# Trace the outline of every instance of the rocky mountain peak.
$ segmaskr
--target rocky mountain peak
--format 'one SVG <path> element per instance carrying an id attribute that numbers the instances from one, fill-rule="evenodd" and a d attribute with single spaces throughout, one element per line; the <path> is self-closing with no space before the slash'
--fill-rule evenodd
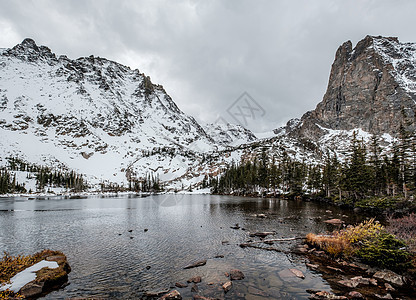
<path id="1" fill-rule="evenodd" d="M 20 45 L 20 48 L 31 49 L 33 49 L 35 51 L 39 51 L 39 49 L 34 40 L 30 38 L 25 38 L 22 42 L 22 43 L 15 46 L 15 48 L 18 48 Z"/>
<path id="2" fill-rule="evenodd" d="M 55 54 L 51 52 L 49 48 L 45 46 L 38 46 L 34 40 L 30 38 L 27 38 L 22 41 L 22 43 L 18 44 L 12 48 L 5 51 L 2 55 L 8 56 L 12 56 L 20 59 L 25 61 L 34 62 L 41 59 L 49 60 L 50 64 L 57 61 Z"/>
<path id="3" fill-rule="evenodd" d="M 396 37 L 367 36 L 353 48 L 350 41 L 343 43 L 336 52 L 335 59 L 332 65 L 330 76 L 326 92 L 322 100 L 313 111 L 307 113 L 302 117 L 302 121 L 292 133 L 294 135 L 308 136 L 317 139 L 326 132 L 322 128 L 337 130 L 349 130 L 360 128 L 366 132 L 377 134 L 387 133 L 393 135 L 397 135 L 401 124 L 410 131 L 415 131 L 416 89 L 416 43 L 401 43 Z"/>

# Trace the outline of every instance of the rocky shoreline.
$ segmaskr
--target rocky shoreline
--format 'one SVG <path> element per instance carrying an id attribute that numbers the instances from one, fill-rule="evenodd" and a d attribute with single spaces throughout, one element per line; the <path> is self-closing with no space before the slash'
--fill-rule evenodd
<path id="1" fill-rule="evenodd" d="M 416 295 L 416 278 L 409 274 L 400 275 L 390 270 L 377 268 L 364 264 L 356 260 L 349 261 L 341 259 L 335 259 L 324 252 L 305 243 L 295 247 L 293 253 L 305 256 L 307 260 L 306 267 L 319 274 L 330 284 L 333 294 L 322 291 L 307 290 L 311 295 L 310 299 L 414 299 L 408 295 Z"/>

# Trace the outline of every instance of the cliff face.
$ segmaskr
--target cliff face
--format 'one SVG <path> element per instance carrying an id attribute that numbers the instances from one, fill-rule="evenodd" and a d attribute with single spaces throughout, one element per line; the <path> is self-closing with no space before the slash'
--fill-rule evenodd
<path id="1" fill-rule="evenodd" d="M 393 135 L 397 134 L 401 125 L 405 126 L 408 130 L 414 131 L 415 127 L 416 75 L 416 44 L 399 42 L 397 38 L 391 38 L 367 36 L 352 49 L 352 44 L 349 40 L 338 48 L 331 71 L 327 90 L 322 100 L 313 111 L 307 113 L 302 117 L 300 125 L 295 132 L 303 136 L 318 137 L 323 133 L 321 127 L 336 130 L 350 130 L 358 127 L 367 132 L 380 135 L 386 133 Z"/>

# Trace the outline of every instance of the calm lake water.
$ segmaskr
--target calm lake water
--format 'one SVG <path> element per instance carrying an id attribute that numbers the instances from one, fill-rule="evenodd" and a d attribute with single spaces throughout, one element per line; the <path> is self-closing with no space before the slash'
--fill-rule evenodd
<path id="1" fill-rule="evenodd" d="M 32 200 L 26 198 L 0 199 L 0 251 L 6 251 L 13 255 L 22 254 L 31 254 L 46 248 L 64 251 L 72 268 L 67 286 L 48 295 L 44 299 L 65 299 L 75 297 L 98 297 L 112 299 L 139 299 L 145 291 L 169 289 L 177 282 L 185 283 L 187 279 L 198 275 L 202 277 L 202 283 L 198 284 L 199 295 L 229 299 L 308 299 L 307 289 L 331 290 L 329 285 L 321 276 L 305 267 L 305 257 L 251 248 L 239 248 L 239 244 L 250 239 L 249 232 L 262 231 L 277 231 L 273 238 L 303 236 L 310 232 L 323 232 L 330 229 L 323 221 L 330 218 L 340 218 L 351 213 L 334 207 L 329 208 L 321 204 L 291 200 L 267 199 L 204 195 L 162 195 L 143 198 L 123 195 L 115 197 L 90 196 L 86 199 L 71 199 L 55 198 Z M 225 296 L 220 284 L 228 281 L 224 274 L 235 268 L 240 269 L 245 275 L 245 280 L 233 281 L 233 288 Z M 206 266 L 185 270 L 183 266 L 202 259 L 208 259 Z M 306 279 L 300 279 L 289 275 L 288 268 L 295 268 L 304 272 Z M 297 242 L 283 242 L 273 246 L 288 251 Z M 178 289 L 184 298 L 192 298 L 191 285 L 186 288 Z M 237 223 L 246 230 L 236 230 L 229 228 Z M 252 214 L 266 213 L 268 218 L 257 218 Z M 353 215 L 343 220 L 353 223 L 357 221 Z M 213 258 L 222 254 L 225 258 Z"/>

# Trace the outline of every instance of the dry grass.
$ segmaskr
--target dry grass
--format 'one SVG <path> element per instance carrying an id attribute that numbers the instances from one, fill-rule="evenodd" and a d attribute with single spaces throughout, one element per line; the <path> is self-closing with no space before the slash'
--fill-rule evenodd
<path id="1" fill-rule="evenodd" d="M 19 299 L 23 299 L 25 298 L 21 295 L 12 291 L 8 290 L 4 291 L 0 291 L 0 300 L 4 300 Z"/>
<path id="2" fill-rule="evenodd" d="M 399 238 L 405 241 L 408 246 L 411 252 L 416 253 L 416 214 L 413 213 L 408 216 L 403 217 L 394 219 L 391 216 L 388 220 L 389 225 L 385 228 L 388 232 L 393 234 Z"/>
<path id="3" fill-rule="evenodd" d="M 5 252 L 3 257 L 0 261 L 0 284 L 9 282 L 10 278 L 11 278 L 18 273 L 31 266 L 39 261 L 34 255 L 25 256 L 21 255 L 17 256 L 12 256 Z"/>
<path id="4" fill-rule="evenodd" d="M 52 256 L 63 256 L 65 257 L 63 253 L 58 251 L 53 251 L 48 249 L 37 253 L 33 255 L 23 256 L 25 255 L 12 256 L 5 252 L 3 256 L 0 260 L 0 284 L 8 283 L 13 276 L 27 268 L 41 261 L 47 257 Z M 19 299 L 22 297 L 20 295 L 11 291 L 8 290 L 0 292 L 0 299 Z M 38 272 L 41 276 L 40 280 L 37 277 L 37 281 L 41 281 L 49 279 L 53 280 L 55 278 L 47 278 L 51 276 L 49 271 L 48 273 L 45 268 Z M 64 265 L 59 263 L 59 267 L 54 277 L 58 277 L 64 273 Z"/>
<path id="5" fill-rule="evenodd" d="M 344 257 L 348 257 L 353 256 L 358 249 L 358 244 L 364 241 L 374 238 L 384 230 L 383 226 L 373 219 L 371 219 L 354 226 L 349 226 L 345 229 L 339 231 L 335 231 L 329 235 L 318 235 L 310 233 L 306 236 L 307 242 L 311 245 L 322 250 L 335 257 L 343 256 Z"/>
<path id="6" fill-rule="evenodd" d="M 317 235 L 310 232 L 306 237 L 307 243 L 317 248 L 325 251 L 332 256 L 337 257 L 343 255 L 347 252 L 349 252 L 350 244 L 346 240 L 341 238 L 338 234 L 330 235 Z"/>

